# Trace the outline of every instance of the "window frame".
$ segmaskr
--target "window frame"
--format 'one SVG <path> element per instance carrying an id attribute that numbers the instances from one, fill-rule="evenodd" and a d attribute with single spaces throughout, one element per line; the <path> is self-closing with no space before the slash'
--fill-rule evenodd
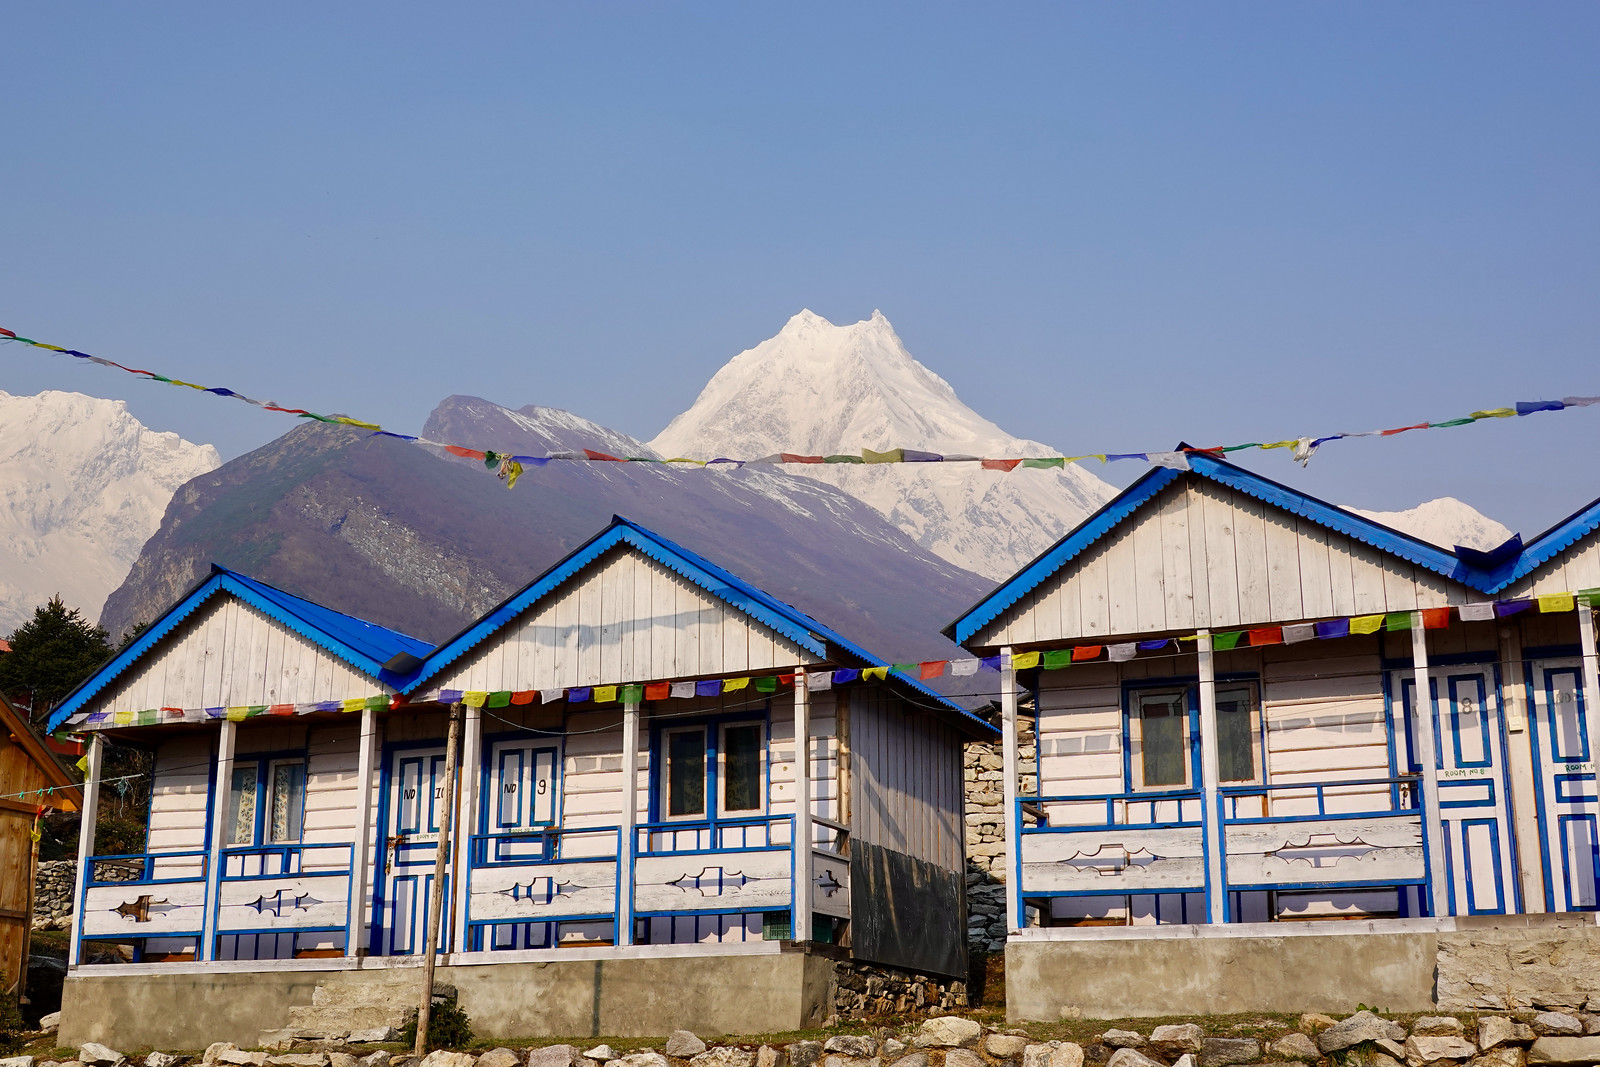
<path id="1" fill-rule="evenodd" d="M 254 767 L 254 810 L 251 821 L 251 841 L 225 840 L 221 848 L 240 850 L 299 846 L 305 844 L 305 818 L 310 779 L 308 754 L 303 751 L 277 751 L 234 756 L 232 763 L 228 793 L 229 816 L 226 822 L 227 837 L 231 838 L 238 825 L 237 808 L 241 792 L 233 787 L 233 779 Z M 303 769 L 298 797 L 291 801 L 299 806 L 293 815 L 299 826 L 299 833 L 293 840 L 269 841 L 271 797 L 276 767 L 298 765 Z"/>
<path id="2" fill-rule="evenodd" d="M 1175 678 L 1155 678 L 1123 682 L 1123 773 L 1124 791 L 1130 794 L 1190 791 L 1202 789 L 1203 776 L 1200 764 L 1199 682 L 1192 676 Z M 1185 779 L 1184 785 L 1145 785 L 1142 740 L 1143 701 L 1149 697 L 1181 694 L 1187 721 Z M 1249 694 L 1251 722 L 1250 733 L 1255 774 L 1254 779 L 1233 781 L 1219 780 L 1219 788 L 1247 787 L 1268 782 L 1266 726 L 1259 673 L 1241 672 L 1218 676 L 1214 683 L 1218 695 L 1230 690 L 1246 689 Z M 1213 743 L 1221 741 L 1219 736 L 1213 738 Z"/>
<path id="3" fill-rule="evenodd" d="M 1249 679 L 1232 679 L 1217 682 L 1215 686 L 1219 700 L 1218 718 L 1219 788 L 1265 785 L 1266 780 L 1265 755 L 1265 722 L 1258 681 Z M 1255 771 L 1250 779 L 1229 779 L 1221 777 L 1221 760 L 1220 729 L 1221 721 L 1220 698 L 1225 691 L 1243 689 L 1247 694 L 1252 765 Z"/>
<path id="4" fill-rule="evenodd" d="M 658 782 L 659 808 L 655 821 L 674 822 L 702 822 L 711 820 L 711 810 L 715 787 L 711 743 L 713 731 L 707 722 L 686 723 L 663 728 L 660 733 L 660 750 L 659 774 L 651 777 Z M 696 734 L 701 735 L 701 811 L 671 815 L 671 740 L 674 736 Z"/>
<path id="5" fill-rule="evenodd" d="M 649 809 L 651 822 L 664 824 L 709 825 L 765 816 L 770 813 L 772 755 L 771 702 L 763 705 L 720 714 L 710 708 L 705 716 L 653 723 L 652 734 Z M 703 732 L 705 749 L 705 809 L 698 814 L 670 815 L 670 768 L 668 755 L 671 735 L 694 731 Z M 723 791 L 726 774 L 726 730 L 750 725 L 760 730 L 758 784 L 760 803 L 757 808 L 734 811 L 723 810 Z"/>
<path id="6" fill-rule="evenodd" d="M 1198 728 L 1195 712 L 1193 687 L 1180 683 L 1143 687 L 1129 691 L 1129 705 L 1125 719 L 1127 744 L 1126 781 L 1129 792 L 1168 792 L 1193 790 L 1197 774 L 1194 764 L 1197 754 L 1195 742 Z M 1184 782 L 1150 785 L 1145 782 L 1144 755 L 1144 706 L 1147 699 L 1162 696 L 1173 697 L 1180 703 L 1184 745 L 1183 754 Z"/>

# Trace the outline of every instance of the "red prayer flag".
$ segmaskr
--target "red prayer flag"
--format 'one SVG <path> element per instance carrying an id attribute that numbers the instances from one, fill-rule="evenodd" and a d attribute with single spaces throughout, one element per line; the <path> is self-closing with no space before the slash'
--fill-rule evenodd
<path id="1" fill-rule="evenodd" d="M 526 690 L 524 691 L 513 691 L 510 698 L 511 705 L 525 705 L 533 703 L 538 696 L 538 690 Z"/>
<path id="2" fill-rule="evenodd" d="M 794 685 L 795 673 L 790 673 L 786 674 L 778 674 L 778 680 L 781 685 Z"/>
<path id="3" fill-rule="evenodd" d="M 823 456 L 814 456 L 785 453 L 779 453 L 784 463 L 792 463 L 820 464 L 826 462 Z"/>
<path id="4" fill-rule="evenodd" d="M 291 704 L 278 704 L 268 707 L 268 715 L 290 715 L 294 713 L 295 709 L 295 705 Z"/>
<path id="5" fill-rule="evenodd" d="M 1021 461 L 1020 459 L 981 459 L 981 465 L 982 469 L 1009 472 L 1013 470 Z"/>
<path id="6" fill-rule="evenodd" d="M 584 454 L 588 459 L 593 460 L 622 462 L 626 462 L 620 457 L 589 449 L 583 449 Z"/>
<path id="7" fill-rule="evenodd" d="M 1217 458 L 1222 458 L 1226 446 L 1215 446 L 1208 448 L 1197 448 L 1191 447 L 1180 450 L 1186 453 L 1210 455 Z"/>
<path id="8" fill-rule="evenodd" d="M 1424 423 L 1387 430 L 1381 432 L 1379 436 L 1390 436 L 1416 429 L 1424 429 L 1429 428 L 1429 423 Z"/>
<path id="9" fill-rule="evenodd" d="M 1096 659 L 1101 655 L 1103 645 L 1087 645 L 1073 647 L 1071 658 L 1073 662 L 1082 662 Z"/>
<path id="10" fill-rule="evenodd" d="M 1282 627 L 1276 626 L 1249 630 L 1249 644 L 1253 646 L 1279 644 L 1283 643 Z"/>
<path id="11" fill-rule="evenodd" d="M 481 451 L 477 451 L 454 445 L 445 445 L 445 450 L 454 455 L 464 458 L 482 460 L 486 458 L 486 453 Z"/>
<path id="12" fill-rule="evenodd" d="M 2 335 L 14 338 L 17 336 L 14 332 L 4 328 L 0 328 L 0 335 Z"/>
<path id="13" fill-rule="evenodd" d="M 170 716 L 175 715 L 180 717 L 183 713 L 183 709 L 175 707 L 164 707 L 159 710 L 164 713 Z"/>
<path id="14" fill-rule="evenodd" d="M 1450 607 L 1422 609 L 1421 613 L 1424 629 L 1435 629 L 1448 628 L 1450 621 Z"/>
<path id="15" fill-rule="evenodd" d="M 671 684 L 666 682 L 645 684 L 644 693 L 644 699 L 653 701 L 669 699 Z"/>
<path id="16" fill-rule="evenodd" d="M 944 674 L 948 661 L 925 661 L 920 664 L 920 680 L 928 680 L 940 677 Z"/>

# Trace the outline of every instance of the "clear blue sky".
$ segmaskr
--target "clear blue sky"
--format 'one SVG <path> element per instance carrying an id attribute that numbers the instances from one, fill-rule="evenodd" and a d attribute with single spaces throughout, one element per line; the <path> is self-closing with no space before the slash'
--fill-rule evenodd
<path id="1" fill-rule="evenodd" d="M 1443 418 L 1513 400 L 1600 393 L 1600 7 L 1590 4 L 695 5 L 45 4 L 6 1 L 0 86 L 0 326 L 167 373 L 413 429 L 450 392 L 561 406 L 644 438 L 655 434 L 730 355 L 767 337 L 803 305 L 840 322 L 883 308 L 915 354 L 1003 427 L 1072 452 L 1277 438 Z M 1249 461 L 1263 471 L 1336 501 L 1389 508 L 1454 494 L 1528 534 L 1600 494 L 1600 408 L 1328 447 L 1303 473 L 1278 452 Z M 66 388 L 125 398 L 144 421 L 239 455 L 291 425 L 230 402 L 0 347 L 0 390 Z"/>

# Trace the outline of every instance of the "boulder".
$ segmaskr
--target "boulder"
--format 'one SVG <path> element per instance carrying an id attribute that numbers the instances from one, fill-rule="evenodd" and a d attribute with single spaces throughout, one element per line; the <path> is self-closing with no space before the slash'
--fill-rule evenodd
<path id="1" fill-rule="evenodd" d="M 779 1067 L 781 1060 L 781 1054 L 779 1050 L 769 1045 L 763 1045 L 758 1048 L 756 1055 L 756 1067 Z"/>
<path id="2" fill-rule="evenodd" d="M 1528 1050 L 1527 1061 L 1530 1065 L 1584 1065 L 1600 1063 L 1600 1037 L 1589 1037 L 1543 1036 L 1536 1039 Z"/>
<path id="3" fill-rule="evenodd" d="M 390 1067 L 392 1058 L 391 1054 L 384 1050 L 379 1050 L 360 1058 L 359 1063 L 361 1067 Z"/>
<path id="4" fill-rule="evenodd" d="M 1183 1053 L 1175 1062 L 1174 1067 L 1198 1067 L 1194 1053 Z"/>
<path id="5" fill-rule="evenodd" d="M 421 1067 L 475 1067 L 475 1058 L 470 1054 L 441 1050 L 428 1053 L 421 1061 Z"/>
<path id="6" fill-rule="evenodd" d="M 1144 1046 L 1146 1042 L 1142 1035 L 1136 1032 L 1117 1029 L 1110 1029 L 1103 1033 L 1100 1039 L 1102 1043 L 1109 1047 L 1116 1048 L 1134 1048 Z"/>
<path id="7" fill-rule="evenodd" d="M 1027 1037 L 1003 1034 L 991 1034 L 986 1037 L 983 1044 L 984 1051 L 994 1058 L 1002 1060 L 1019 1059 L 1029 1042 Z"/>
<path id="8" fill-rule="evenodd" d="M 399 1031 L 392 1027 L 386 1026 L 373 1028 L 354 1030 L 347 1035 L 346 1040 L 352 1044 L 381 1043 L 396 1042 L 400 1040 Z"/>
<path id="9" fill-rule="evenodd" d="M 1320 1053 L 1314 1042 L 1304 1033 L 1292 1032 L 1280 1038 L 1271 1045 L 1270 1051 L 1273 1056 L 1279 1059 L 1312 1062 L 1320 1058 Z"/>
<path id="10" fill-rule="evenodd" d="M 1162 1025 L 1155 1027 L 1148 1040 L 1149 1046 L 1156 1051 L 1166 1055 L 1177 1056 L 1187 1052 L 1200 1052 L 1204 1043 L 1204 1031 L 1199 1025 L 1191 1023 Z"/>
<path id="11" fill-rule="evenodd" d="M 642 1051 L 619 1057 L 613 1061 L 621 1067 L 670 1067 L 669 1061 L 660 1053 L 650 1050 Z"/>
<path id="12" fill-rule="evenodd" d="M 1446 1061 L 1455 1062 L 1468 1060 L 1479 1052 L 1475 1045 L 1460 1037 L 1450 1036 L 1424 1036 L 1412 1035 L 1404 1042 L 1404 1061 L 1414 1067 Z"/>
<path id="13" fill-rule="evenodd" d="M 960 1048 L 974 1046 L 983 1034 L 983 1027 L 975 1021 L 958 1016 L 942 1016 L 928 1019 L 920 1025 L 913 1039 L 913 1046 L 920 1048 Z"/>
<path id="14" fill-rule="evenodd" d="M 102 1044 L 90 1042 L 80 1046 L 78 1060 L 87 1067 L 119 1067 L 127 1062 L 126 1056 Z"/>
<path id="15" fill-rule="evenodd" d="M 1532 1021 L 1532 1030 L 1540 1036 L 1577 1037 L 1584 1035 L 1584 1027 L 1582 1021 L 1573 1015 L 1552 1011 L 1537 1013 Z"/>
<path id="16" fill-rule="evenodd" d="M 788 1062 L 791 1067 L 809 1067 L 819 1061 L 824 1050 L 821 1042 L 806 1040 L 790 1043 L 787 1048 Z"/>
<path id="17" fill-rule="evenodd" d="M 1486 1052 L 1503 1045 L 1517 1045 L 1531 1043 L 1537 1035 L 1528 1024 L 1501 1016 L 1483 1016 L 1478 1019 L 1478 1044 L 1480 1049 Z"/>
<path id="18" fill-rule="evenodd" d="M 1106 1067 L 1162 1067 L 1157 1061 L 1151 1059 L 1133 1048 L 1123 1047 L 1112 1054 L 1107 1062 Z"/>
<path id="19" fill-rule="evenodd" d="M 754 1067 L 756 1055 L 754 1051 L 734 1046 L 720 1046 L 708 1050 L 690 1059 L 691 1067 Z"/>
<path id="20" fill-rule="evenodd" d="M 356 1056 L 348 1052 L 332 1051 L 327 1054 L 329 1067 L 358 1067 L 359 1061 Z"/>
<path id="21" fill-rule="evenodd" d="M 929 1054 L 924 1051 L 916 1051 L 903 1056 L 893 1062 L 893 1067 L 930 1067 L 930 1061 Z"/>
<path id="22" fill-rule="evenodd" d="M 670 1057 L 689 1058 L 696 1056 L 706 1051 L 707 1047 L 705 1043 L 689 1030 L 674 1030 L 665 1044 L 665 1054 Z"/>
<path id="23" fill-rule="evenodd" d="M 259 1047 L 274 1052 L 286 1052 L 292 1050 L 298 1042 L 302 1041 L 300 1030 L 293 1028 L 285 1028 L 263 1031 L 259 1034 L 256 1042 Z"/>
<path id="24" fill-rule="evenodd" d="M 230 1042 L 218 1042 L 208 1045 L 203 1054 L 202 1059 L 203 1064 L 209 1067 L 217 1062 L 220 1055 L 224 1052 L 237 1050 L 238 1046 Z"/>
<path id="25" fill-rule="evenodd" d="M 878 1053 L 878 1042 L 872 1036 L 850 1035 L 835 1035 L 827 1039 L 823 1046 L 824 1052 L 859 1058 L 870 1058 Z"/>
<path id="26" fill-rule="evenodd" d="M 42 1031 L 53 1031 L 59 1028 L 61 1013 L 57 1011 L 42 1016 L 39 1021 L 39 1026 Z"/>
<path id="27" fill-rule="evenodd" d="M 1326 1054 L 1345 1049 L 1364 1042 L 1385 1039 L 1404 1041 L 1407 1036 L 1405 1029 L 1397 1024 L 1381 1018 L 1370 1011 L 1363 1010 L 1335 1024 L 1317 1035 L 1316 1040 L 1321 1051 Z"/>
<path id="28" fill-rule="evenodd" d="M 24 1055 L 22 1056 L 0 1058 L 0 1067 L 33 1067 L 34 1058 L 31 1056 Z"/>
<path id="29" fill-rule="evenodd" d="M 1316 1013 L 1301 1014 L 1298 1025 L 1301 1032 L 1308 1034 L 1314 1034 L 1336 1025 L 1336 1020 L 1324 1014 Z"/>
<path id="30" fill-rule="evenodd" d="M 182 1061 L 183 1057 L 154 1050 L 145 1057 L 145 1067 L 175 1067 Z"/>
<path id="31" fill-rule="evenodd" d="M 1507 1045 L 1493 1050 L 1480 1056 L 1472 1061 L 1471 1067 L 1525 1067 L 1527 1060 L 1527 1050 L 1519 1046 Z"/>
<path id="32" fill-rule="evenodd" d="M 216 1062 L 233 1067 L 264 1067 L 268 1058 L 268 1052 L 248 1051 L 234 1049 L 224 1051 L 218 1054 Z"/>
<path id="33" fill-rule="evenodd" d="M 1261 1059 L 1261 1043 L 1255 1039 L 1235 1038 L 1207 1037 L 1203 1041 L 1199 1059 L 1203 1067 L 1224 1067 L 1232 1065 L 1253 1063 Z"/>
<path id="34" fill-rule="evenodd" d="M 526 1060 L 526 1067 L 571 1067 L 582 1057 L 576 1047 L 569 1044 L 559 1044 L 540 1048 L 529 1048 Z"/>
<path id="35" fill-rule="evenodd" d="M 984 1060 L 975 1052 L 969 1049 L 961 1048 L 951 1048 L 945 1054 L 945 1067 L 987 1067 Z"/>
<path id="36" fill-rule="evenodd" d="M 1450 1016 L 1421 1016 L 1412 1023 L 1411 1036 L 1463 1036 L 1464 1028 L 1460 1020 Z"/>
<path id="37" fill-rule="evenodd" d="M 268 1067 L 328 1067 L 329 1061 L 327 1054 L 320 1053 L 288 1053 L 269 1056 L 267 1060 Z"/>
<path id="38" fill-rule="evenodd" d="M 510 1049 L 502 1047 L 498 1047 L 478 1056 L 476 1067 L 519 1067 L 522 1057 Z"/>
<path id="39" fill-rule="evenodd" d="M 582 1053 L 583 1057 L 603 1063 L 620 1058 L 620 1054 L 607 1044 L 602 1044 Z"/>
<path id="40" fill-rule="evenodd" d="M 1394 1059 L 1402 1061 L 1406 1058 L 1405 1048 L 1402 1043 L 1385 1038 L 1374 1042 L 1378 1050 Z"/>

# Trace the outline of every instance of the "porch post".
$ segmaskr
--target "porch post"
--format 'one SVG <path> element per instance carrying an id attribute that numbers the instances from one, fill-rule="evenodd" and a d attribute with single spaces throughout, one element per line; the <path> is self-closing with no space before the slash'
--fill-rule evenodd
<path id="1" fill-rule="evenodd" d="M 633 944 L 634 927 L 633 910 L 635 825 L 637 816 L 637 789 L 639 742 L 639 701 L 631 701 L 624 704 L 622 771 L 622 810 L 619 822 L 619 843 L 615 944 L 620 946 Z"/>
<path id="2" fill-rule="evenodd" d="M 1021 864 L 1020 815 L 1018 805 L 1018 737 L 1017 716 L 1018 704 L 1011 646 L 1001 648 L 1001 684 L 1000 688 L 1002 727 L 1002 774 L 1006 854 L 1006 924 L 1008 933 L 1022 930 L 1023 918 L 1020 877 Z"/>
<path id="3" fill-rule="evenodd" d="M 1596 751 L 1600 743 L 1600 662 L 1597 658 L 1596 635 L 1593 606 L 1586 597 L 1578 597 L 1578 620 L 1583 671 L 1584 703 L 1587 732 L 1591 745 L 1590 760 L 1600 767 L 1600 751 Z"/>
<path id="4" fill-rule="evenodd" d="M 427 1051 L 427 1041 L 444 901 L 444 884 L 447 873 L 457 789 L 457 767 L 463 705 L 454 703 L 450 709 L 445 759 L 445 780 L 437 808 L 439 829 L 436 847 L 436 857 L 427 915 L 426 932 L 423 948 L 423 979 L 420 991 L 414 1054 L 421 1056 Z"/>
<path id="5" fill-rule="evenodd" d="M 1216 745 L 1217 717 L 1212 638 L 1209 629 L 1200 629 L 1197 635 L 1198 662 L 1199 728 L 1202 786 L 1202 833 L 1205 853 L 1206 921 L 1212 925 L 1227 922 L 1227 892 L 1224 877 L 1224 836 L 1221 831 L 1220 778 L 1219 756 Z"/>
<path id="6" fill-rule="evenodd" d="M 797 669 L 795 675 L 794 704 L 794 726 L 796 761 L 795 821 L 793 833 L 794 867 L 792 921 L 791 937 L 794 942 L 806 942 L 812 939 L 813 836 L 812 829 L 809 709 L 809 683 L 805 669 Z"/>
<path id="7" fill-rule="evenodd" d="M 215 959 L 219 913 L 223 844 L 227 834 L 237 722 L 225 718 L 220 722 L 211 829 L 206 870 L 207 884 L 202 942 L 196 957 L 208 961 Z"/>
<path id="8" fill-rule="evenodd" d="M 454 848 L 453 917 L 454 938 L 453 947 L 456 952 L 468 951 L 468 892 L 471 870 L 471 836 L 478 827 L 478 796 L 481 762 L 481 708 L 468 706 L 465 713 L 465 727 L 462 747 L 460 799 Z"/>
<path id="9" fill-rule="evenodd" d="M 90 857 L 94 855 L 94 843 L 104 743 L 103 736 L 97 731 L 89 737 L 83 802 L 80 812 L 80 823 L 77 870 L 73 897 L 68 966 L 76 968 L 80 961 L 80 943 L 85 889 L 89 878 Z"/>
<path id="10" fill-rule="evenodd" d="M 1444 839 L 1439 802 L 1437 756 L 1434 744 L 1432 691 L 1426 643 L 1426 633 L 1421 612 L 1412 612 L 1412 644 L 1415 692 L 1413 702 L 1413 733 L 1422 774 L 1424 829 L 1428 855 L 1428 890 L 1430 915 L 1439 916 L 1446 910 L 1448 877 L 1444 854 Z"/>
<path id="11" fill-rule="evenodd" d="M 369 865 L 373 862 L 370 852 L 372 843 L 372 797 L 377 744 L 377 711 L 370 706 L 363 709 L 358 754 L 355 838 L 353 842 L 349 914 L 347 918 L 346 956 L 367 956 L 370 948 L 367 942 L 366 914 L 370 901 Z"/>

